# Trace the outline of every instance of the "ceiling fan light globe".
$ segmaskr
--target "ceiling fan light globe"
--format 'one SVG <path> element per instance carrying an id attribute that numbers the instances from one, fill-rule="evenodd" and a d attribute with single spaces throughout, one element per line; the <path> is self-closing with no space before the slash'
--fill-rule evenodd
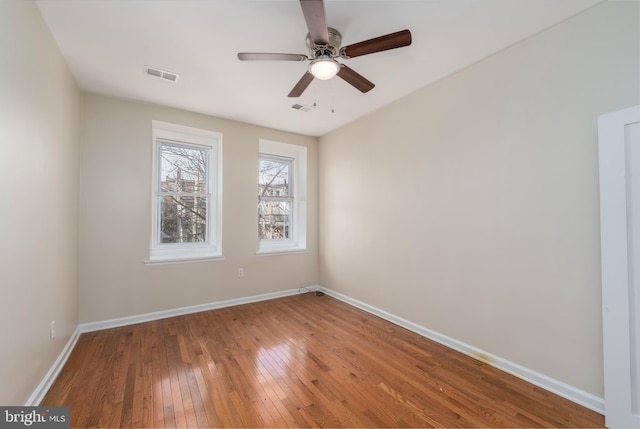
<path id="1" fill-rule="evenodd" d="M 316 78 L 322 80 L 327 80 L 333 78 L 337 74 L 340 69 L 340 64 L 335 60 L 331 58 L 321 58 L 312 61 L 309 66 L 309 72 Z"/>

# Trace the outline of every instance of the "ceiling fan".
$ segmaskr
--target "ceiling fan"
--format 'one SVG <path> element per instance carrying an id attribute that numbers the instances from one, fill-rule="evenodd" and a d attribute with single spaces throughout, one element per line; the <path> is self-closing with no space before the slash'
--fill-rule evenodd
<path id="1" fill-rule="evenodd" d="M 278 53 L 238 53 L 238 59 L 244 61 L 262 61 L 266 60 L 285 61 L 310 61 L 309 68 L 287 96 L 292 97 L 299 97 L 314 79 L 328 80 L 337 75 L 363 93 L 370 91 L 375 85 L 357 72 L 345 65 L 338 62 L 336 58 L 347 59 L 411 45 L 411 32 L 407 29 L 342 47 L 341 48 L 342 36 L 335 28 L 327 27 L 325 17 L 324 4 L 322 0 L 300 0 L 302 10 L 309 32 L 306 37 L 306 43 L 311 55 Z"/>

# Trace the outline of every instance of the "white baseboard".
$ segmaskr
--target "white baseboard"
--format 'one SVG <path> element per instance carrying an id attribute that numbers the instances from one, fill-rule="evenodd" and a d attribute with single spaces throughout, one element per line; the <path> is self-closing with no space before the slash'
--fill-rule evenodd
<path id="1" fill-rule="evenodd" d="M 310 289 L 308 288 L 300 288 L 259 295 L 203 304 L 172 309 L 149 313 L 138 315 L 81 324 L 79 327 L 81 333 L 90 332 L 124 326 L 167 318 L 182 315 L 222 308 L 238 305 L 268 300 L 293 295 L 300 293 L 301 289 Z"/>
<path id="2" fill-rule="evenodd" d="M 407 329 L 478 360 L 533 384 L 601 414 L 604 414 L 604 399 L 545 375 L 479 349 L 475 347 L 429 329 L 352 298 L 321 286 L 315 287 L 326 294 Z"/>
<path id="3" fill-rule="evenodd" d="M 49 370 L 31 395 L 26 401 L 25 406 L 38 406 L 50 388 L 64 366 L 79 337 L 80 333 L 79 327 L 76 329 L 67 342 L 59 355 Z"/>

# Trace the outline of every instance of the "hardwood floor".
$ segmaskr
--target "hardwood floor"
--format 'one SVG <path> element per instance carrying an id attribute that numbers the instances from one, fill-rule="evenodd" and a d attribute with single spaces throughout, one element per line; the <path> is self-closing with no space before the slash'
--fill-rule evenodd
<path id="1" fill-rule="evenodd" d="M 72 427 L 587 427 L 604 427 L 603 416 L 330 297 L 305 294 L 268 301 L 215 310 L 91 333 L 82 334 L 66 365 L 41 405 L 69 405 Z"/>

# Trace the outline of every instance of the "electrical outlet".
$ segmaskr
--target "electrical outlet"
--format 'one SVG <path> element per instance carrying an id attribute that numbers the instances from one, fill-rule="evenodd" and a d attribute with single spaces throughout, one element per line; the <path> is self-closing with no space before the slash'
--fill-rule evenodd
<path id="1" fill-rule="evenodd" d="M 244 277 L 245 273 L 245 269 L 243 268 L 239 268 L 237 274 L 238 277 L 240 278 Z"/>
<path id="2" fill-rule="evenodd" d="M 55 338 L 56 334 L 56 327 L 55 320 L 50 322 L 50 341 L 51 341 Z"/>

